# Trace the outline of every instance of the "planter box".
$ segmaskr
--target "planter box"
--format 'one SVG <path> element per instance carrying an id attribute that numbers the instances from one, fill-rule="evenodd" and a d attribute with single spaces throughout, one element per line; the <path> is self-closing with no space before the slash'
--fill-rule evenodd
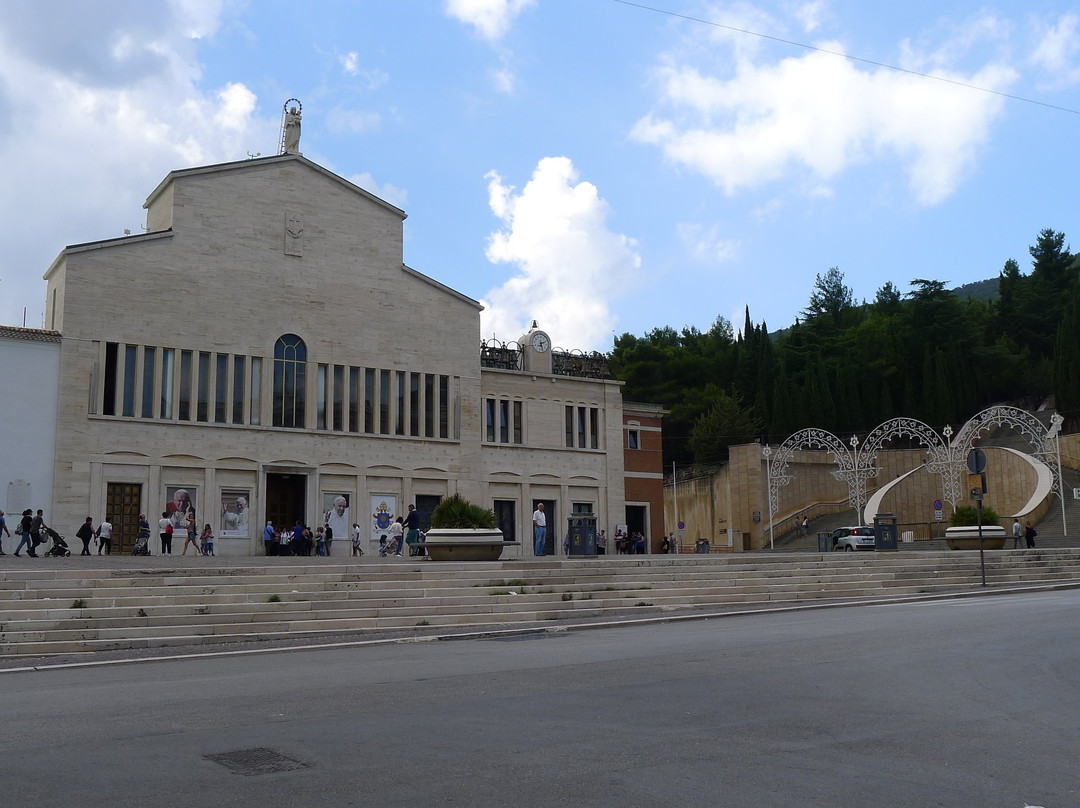
<path id="1" fill-rule="evenodd" d="M 977 526 L 966 526 L 964 527 L 951 527 L 946 529 L 946 539 L 948 547 L 955 550 L 979 550 L 979 532 Z M 1003 549 L 1006 539 L 1006 528 L 996 525 L 984 525 L 982 529 L 983 541 L 983 548 L 989 550 Z"/>
<path id="2" fill-rule="evenodd" d="M 499 559 L 505 547 L 521 545 L 520 543 L 504 541 L 501 530 L 496 529 L 432 529 L 428 531 L 424 545 L 428 555 L 433 561 L 493 561 Z"/>

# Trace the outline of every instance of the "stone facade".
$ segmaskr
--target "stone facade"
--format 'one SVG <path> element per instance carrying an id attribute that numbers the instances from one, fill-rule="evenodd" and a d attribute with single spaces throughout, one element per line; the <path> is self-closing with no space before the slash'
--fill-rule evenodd
<path id="1" fill-rule="evenodd" d="M 479 303 L 402 264 L 402 212 L 297 154 L 172 172 L 147 199 L 147 234 L 67 247 L 46 272 L 49 326 L 63 334 L 59 357 L 53 508 L 58 522 L 75 526 L 90 512 L 98 520 L 108 511 L 128 547 L 139 511 L 154 518 L 188 493 L 200 523 L 214 526 L 219 554 L 261 554 L 263 520 L 320 524 L 338 495 L 348 499 L 347 521 L 360 523 L 371 550 L 381 527 L 415 501 L 425 518 L 439 497 L 457 493 L 495 509 L 522 547 L 509 548 L 506 557 L 532 552 L 528 528 L 536 499 L 555 503 L 557 531 L 576 503 L 589 503 L 603 524 L 624 513 L 621 383 L 552 374 L 550 356 L 538 353 L 523 371 L 480 368 Z M 585 431 L 567 442 L 564 420 L 569 407 L 583 414 Z M 489 402 L 494 402 L 495 429 L 489 434 Z M 239 499 L 248 513 L 238 518 Z"/>

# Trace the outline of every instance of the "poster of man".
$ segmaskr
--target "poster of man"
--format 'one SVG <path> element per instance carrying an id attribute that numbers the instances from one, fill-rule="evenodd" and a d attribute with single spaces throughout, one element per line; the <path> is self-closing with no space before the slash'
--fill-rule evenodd
<path id="1" fill-rule="evenodd" d="M 250 493 L 248 489 L 223 489 L 221 493 L 221 519 L 219 529 L 219 535 L 225 537 L 249 537 L 249 510 L 248 505 Z"/>
<path id="2" fill-rule="evenodd" d="M 323 492 L 323 524 L 330 527 L 332 531 L 333 540 L 347 540 L 351 534 L 350 507 L 350 495 L 343 493 L 327 493 Z"/>
<path id="3" fill-rule="evenodd" d="M 193 488 L 187 487 L 178 487 L 168 486 L 165 493 L 169 499 L 165 509 L 166 516 L 172 524 L 174 535 L 186 536 L 190 523 L 195 522 L 197 531 L 196 504 L 196 495 Z"/>

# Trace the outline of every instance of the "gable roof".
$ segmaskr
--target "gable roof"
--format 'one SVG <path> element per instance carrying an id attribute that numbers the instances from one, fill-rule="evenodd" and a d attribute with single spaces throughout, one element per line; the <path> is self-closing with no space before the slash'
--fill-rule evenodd
<path id="1" fill-rule="evenodd" d="M 404 211 L 299 154 L 284 154 L 267 157 L 260 157 L 231 162 L 171 171 L 149 195 L 143 205 L 143 209 L 148 209 L 159 195 L 174 181 L 179 178 L 240 170 L 250 170 L 254 167 L 275 162 L 298 162 L 323 175 L 341 186 L 397 215 L 403 220 L 408 217 Z"/>

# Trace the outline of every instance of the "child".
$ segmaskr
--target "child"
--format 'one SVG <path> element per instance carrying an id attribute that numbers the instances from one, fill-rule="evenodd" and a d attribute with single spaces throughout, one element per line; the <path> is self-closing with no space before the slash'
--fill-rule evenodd
<path id="1" fill-rule="evenodd" d="M 200 537 L 200 550 L 202 555 L 207 556 L 211 556 L 215 555 L 214 548 L 214 535 L 210 524 L 206 523 Z"/>
<path id="2" fill-rule="evenodd" d="M 316 550 L 316 554 L 319 556 L 326 556 L 325 536 L 324 527 L 319 525 L 316 530 L 315 536 Z"/>

